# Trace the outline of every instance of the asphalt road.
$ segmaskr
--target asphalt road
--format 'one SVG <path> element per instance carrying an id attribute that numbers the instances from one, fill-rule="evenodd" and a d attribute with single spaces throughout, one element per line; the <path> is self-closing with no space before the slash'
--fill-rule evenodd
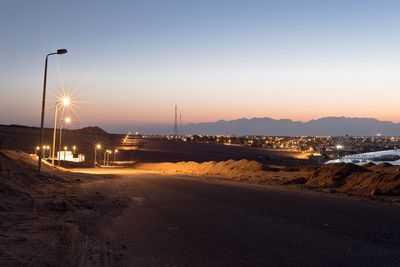
<path id="1" fill-rule="evenodd" d="M 139 172 L 130 174 L 126 174 L 115 180 L 99 182 L 91 185 L 91 190 L 97 190 L 107 194 L 123 194 L 132 198 L 132 203 L 113 224 L 107 226 L 107 234 L 112 246 L 120 252 L 120 266 L 400 266 L 400 207 L 382 203 L 346 199 L 310 192 L 283 191 L 250 185 L 194 179 L 181 176 L 170 176 L 151 173 Z"/>

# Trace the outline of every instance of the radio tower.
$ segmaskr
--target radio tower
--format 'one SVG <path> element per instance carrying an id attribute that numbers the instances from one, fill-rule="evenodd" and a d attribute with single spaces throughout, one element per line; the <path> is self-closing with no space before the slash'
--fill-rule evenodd
<path id="1" fill-rule="evenodd" d="M 179 137 L 183 136 L 182 135 L 182 116 L 180 112 L 180 116 L 179 131 Z"/>
<path id="2" fill-rule="evenodd" d="M 178 130 L 179 132 L 178 125 L 178 109 L 176 104 L 175 107 L 175 114 L 174 127 L 174 131 L 173 135 L 175 139 L 176 138 L 178 137 Z"/>

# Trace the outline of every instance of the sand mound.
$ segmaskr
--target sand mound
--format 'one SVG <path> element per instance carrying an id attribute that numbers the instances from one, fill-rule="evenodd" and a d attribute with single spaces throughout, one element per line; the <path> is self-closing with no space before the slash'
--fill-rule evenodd
<path id="1" fill-rule="evenodd" d="M 368 169 L 374 172 L 379 173 L 383 173 L 385 172 L 390 173 L 399 172 L 400 169 L 398 165 L 393 165 L 389 163 L 381 163 L 376 165 L 368 167 Z"/>
<path id="2" fill-rule="evenodd" d="M 376 166 L 377 165 L 371 162 L 367 163 L 362 165 L 363 167 L 368 168 Z"/>
<path id="3" fill-rule="evenodd" d="M 92 266 L 105 266 L 109 263 L 108 256 L 113 254 L 111 246 L 105 248 L 105 240 L 103 240 L 104 227 L 124 209 L 130 202 L 131 198 L 116 196 L 106 196 L 96 191 L 82 190 L 77 184 L 78 179 L 92 179 L 86 175 L 66 172 L 56 173 L 54 169 L 44 164 L 42 173 L 37 173 L 37 160 L 29 155 L 18 151 L 0 150 L 0 266 L 78 266 L 85 262 L 90 262 Z M 100 258 L 106 258 L 107 262 L 102 262 Z M 86 252 L 89 247 L 92 253 Z"/>
<path id="4" fill-rule="evenodd" d="M 263 165 L 259 162 L 243 159 L 238 161 L 232 160 L 218 162 L 212 161 L 200 163 L 190 161 L 190 162 L 167 163 L 149 164 L 142 164 L 138 167 L 142 169 L 154 170 L 169 173 L 176 173 L 196 175 L 218 175 L 223 176 L 227 178 L 252 178 L 261 177 L 264 171 Z"/>
<path id="5" fill-rule="evenodd" d="M 380 173 L 368 172 L 370 173 L 352 174 L 351 176 L 347 177 L 346 182 L 337 190 L 342 192 L 353 193 L 359 195 L 400 195 L 400 173 Z"/>
<path id="6" fill-rule="evenodd" d="M 397 168 L 397 167 L 389 163 L 385 163 L 387 162 L 384 163 L 376 164 L 372 166 L 369 167 L 370 170 L 379 171 L 384 171 L 385 169 L 389 169 L 394 167 Z"/>
<path id="7" fill-rule="evenodd" d="M 389 167 L 392 167 L 393 165 L 389 163 L 385 162 L 383 163 L 381 163 L 375 166 L 377 168 L 381 168 L 381 169 Z"/>
<path id="8" fill-rule="evenodd" d="M 329 164 L 322 167 L 315 171 L 310 177 L 306 183 L 307 186 L 316 187 L 335 188 L 337 192 L 342 192 L 357 195 L 400 195 L 400 172 L 390 164 L 369 165 L 368 169 L 363 166 L 362 167 L 357 165 L 340 163 L 341 164 Z M 380 171 L 372 171 L 375 169 Z"/>
<path id="9" fill-rule="evenodd" d="M 344 183 L 346 178 L 355 172 L 358 173 L 369 172 L 369 170 L 363 167 L 353 164 L 337 163 L 339 164 L 328 164 L 321 167 L 314 172 L 307 181 L 306 185 L 310 186 L 327 187 L 339 187 Z"/>

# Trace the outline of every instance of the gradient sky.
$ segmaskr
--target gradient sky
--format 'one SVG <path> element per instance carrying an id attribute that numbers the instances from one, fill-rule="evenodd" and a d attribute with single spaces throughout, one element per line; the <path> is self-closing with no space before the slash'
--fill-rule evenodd
<path id="1" fill-rule="evenodd" d="M 62 47 L 70 50 L 67 55 L 50 57 L 48 79 L 47 125 L 51 126 L 52 110 L 57 96 L 64 92 L 74 93 L 74 127 L 97 125 L 115 133 L 139 129 L 145 125 L 173 124 L 174 105 L 178 104 L 184 123 L 257 117 L 287 118 L 302 121 L 327 116 L 373 117 L 383 120 L 400 121 L 398 106 L 400 95 L 400 1 L 337 0 L 327 1 L 284 1 L 220 1 L 216 0 L 150 1 L 37 1 L 2 0 L 0 6 L 0 124 L 39 125 L 44 61 L 45 54 Z"/>

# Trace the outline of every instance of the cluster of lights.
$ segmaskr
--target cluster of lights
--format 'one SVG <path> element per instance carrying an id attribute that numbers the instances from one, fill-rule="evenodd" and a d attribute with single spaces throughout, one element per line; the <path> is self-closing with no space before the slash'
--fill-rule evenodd
<path id="1" fill-rule="evenodd" d="M 94 162 L 94 167 L 96 167 L 98 163 L 97 158 L 97 151 L 100 151 L 100 153 L 104 150 L 104 154 L 103 165 L 109 165 L 110 159 L 111 154 L 114 153 L 114 162 L 115 160 L 115 155 L 120 151 L 117 149 L 113 149 L 115 150 L 110 149 L 102 149 L 102 145 L 100 144 L 96 144 L 94 148 L 95 153 Z M 100 159 L 101 159 L 101 155 L 100 154 Z"/>
<path id="2" fill-rule="evenodd" d="M 333 156 L 333 157 L 339 153 L 360 153 L 368 151 L 375 151 L 391 149 L 395 149 L 400 146 L 400 137 L 386 137 L 382 135 L 374 136 L 344 136 L 340 137 L 324 136 L 243 136 L 221 135 L 209 136 L 211 135 L 188 135 L 182 140 L 190 142 L 217 143 L 227 145 L 235 145 L 261 147 L 276 150 L 316 155 L 322 155 Z M 170 136 L 165 136 L 163 137 L 169 139 Z"/>
<path id="3" fill-rule="evenodd" d="M 45 152 L 46 150 L 50 150 L 51 148 L 51 146 L 49 145 L 46 145 L 42 146 L 42 148 L 43 158 L 47 158 L 45 156 Z M 36 146 L 35 149 L 35 154 L 37 155 L 41 148 L 39 147 L 41 146 Z M 72 146 L 73 152 L 75 155 L 77 147 L 77 146 L 73 145 L 75 146 Z M 65 151 L 69 150 L 68 149 L 68 146 L 64 146 L 63 149 Z M 50 154 L 49 156 L 51 156 Z"/>

